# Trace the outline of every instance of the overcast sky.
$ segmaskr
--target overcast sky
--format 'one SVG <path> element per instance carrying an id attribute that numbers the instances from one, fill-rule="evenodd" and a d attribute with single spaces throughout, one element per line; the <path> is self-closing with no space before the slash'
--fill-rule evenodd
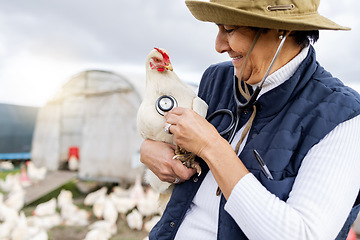
<path id="1" fill-rule="evenodd" d="M 229 59 L 227 55 L 219 55 L 214 48 L 214 42 L 217 31 L 215 24 L 200 22 L 193 17 L 187 9 L 183 0 L 31 0 L 0 0 L 0 102 L 36 106 L 41 106 L 72 76 L 84 70 L 97 69 L 114 71 L 120 74 L 145 75 L 144 65 L 147 55 L 154 46 L 168 49 L 174 69 L 181 78 L 188 81 L 199 81 L 203 71 L 211 64 Z M 352 0 L 322 0 L 318 11 L 323 15 L 342 25 L 351 27 L 353 31 L 320 31 L 320 41 L 315 44 L 318 60 L 324 67 L 347 84 L 360 91 L 360 45 L 360 18 L 358 12 L 360 1 Z"/>

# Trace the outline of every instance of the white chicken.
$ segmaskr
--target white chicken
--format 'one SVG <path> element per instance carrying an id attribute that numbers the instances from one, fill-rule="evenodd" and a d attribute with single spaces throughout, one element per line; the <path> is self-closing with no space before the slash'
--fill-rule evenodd
<path id="1" fill-rule="evenodd" d="M 97 199 L 93 205 L 92 209 L 93 213 L 98 219 L 102 219 L 103 217 L 105 206 L 105 204 L 107 196 L 105 195 L 100 195 Z"/>
<path id="2" fill-rule="evenodd" d="M 118 218 L 118 213 L 117 209 L 110 196 L 108 195 L 105 196 L 104 206 L 103 215 L 103 219 L 109 222 L 110 223 L 115 224 Z"/>
<path id="3" fill-rule="evenodd" d="M 109 198 L 111 199 L 115 206 L 117 211 L 120 215 L 121 217 L 125 219 L 127 213 L 134 208 L 135 208 L 136 204 L 137 204 L 136 201 L 128 197 L 124 196 L 119 196 L 113 192 L 109 194 Z"/>
<path id="4" fill-rule="evenodd" d="M 101 228 L 93 228 L 95 229 L 91 229 L 86 235 L 84 239 L 85 240 L 109 240 L 112 234 L 105 229 Z"/>
<path id="5" fill-rule="evenodd" d="M 29 225 L 26 217 L 23 211 L 21 211 L 18 218 L 16 225 L 13 229 L 10 235 L 10 239 L 13 240 L 47 240 L 48 236 L 45 229 L 41 227 L 37 226 L 31 226 Z"/>
<path id="6" fill-rule="evenodd" d="M 79 207 L 72 203 L 69 203 L 62 206 L 61 211 L 60 210 L 62 220 L 64 225 L 71 226 L 85 226 L 89 224 L 90 213 L 84 209 L 79 208 Z"/>
<path id="7" fill-rule="evenodd" d="M 130 190 L 130 192 L 129 197 L 135 201 L 136 202 L 137 202 L 145 196 L 144 190 L 142 186 L 142 179 L 140 175 L 137 175 L 135 181 L 134 185 Z"/>
<path id="8" fill-rule="evenodd" d="M 14 240 L 25 240 L 27 237 L 28 227 L 26 217 L 23 211 L 21 211 L 19 215 L 19 217 L 16 225 L 13 230 L 11 234 L 11 239 Z"/>
<path id="9" fill-rule="evenodd" d="M 73 202 L 73 196 L 72 192 L 68 190 L 62 189 L 57 198 L 57 204 L 60 209 L 64 206 L 68 204 L 72 204 Z"/>
<path id="10" fill-rule="evenodd" d="M 75 155 L 71 155 L 68 161 L 68 166 L 69 170 L 73 171 L 77 171 L 79 167 L 79 161 L 78 159 Z"/>
<path id="11" fill-rule="evenodd" d="M 166 121 L 163 115 L 166 112 L 177 106 L 192 109 L 201 116 L 205 117 L 207 112 L 207 105 L 203 100 L 199 98 L 193 90 L 180 80 L 173 70 L 167 51 L 164 49 L 155 48 L 148 55 L 146 63 L 146 89 L 144 98 L 139 108 L 137 116 L 137 124 L 138 130 L 143 138 L 169 143 L 173 143 L 173 135 L 165 132 L 163 127 Z M 152 172 L 148 170 L 145 179 L 153 188 L 163 194 L 167 195 L 171 193 L 172 188 L 168 188 L 171 184 L 160 181 Z M 198 163 L 194 161 L 195 156 L 177 147 L 175 152 L 176 158 L 182 161 L 185 166 L 195 168 L 199 174 L 202 172 Z M 187 153 L 183 160 L 182 157 Z"/>
<path id="12" fill-rule="evenodd" d="M 109 223 L 109 222 L 104 220 L 100 220 L 93 223 L 88 227 L 90 230 L 87 234 L 84 240 L 93 240 L 108 239 L 115 234 L 116 234 L 117 230 L 117 228 L 116 224 Z"/>
<path id="13" fill-rule="evenodd" d="M 62 224 L 62 219 L 59 213 L 55 213 L 51 215 L 41 216 L 31 216 L 27 217 L 27 222 L 28 226 L 35 227 L 43 229 L 49 229 L 55 226 Z"/>
<path id="14" fill-rule="evenodd" d="M 119 186 L 114 186 L 112 189 L 112 193 L 116 195 L 118 197 L 129 197 L 130 193 L 130 190 Z"/>
<path id="15" fill-rule="evenodd" d="M 5 222 L 12 223 L 16 222 L 18 217 L 18 213 L 17 209 L 12 208 L 8 206 L 2 201 L 0 201 L 0 222 Z"/>
<path id="16" fill-rule="evenodd" d="M 7 174 L 4 180 L 2 179 L 0 179 L 0 190 L 4 191 L 5 192 L 10 192 L 15 186 L 20 184 L 20 176 L 17 172 L 17 174 Z"/>
<path id="17" fill-rule="evenodd" d="M 14 168 L 14 166 L 11 161 L 0 161 L 0 169 L 7 170 L 13 170 Z"/>
<path id="18" fill-rule="evenodd" d="M 56 198 L 52 198 L 52 199 L 46 202 L 41 203 L 36 206 L 33 212 L 33 215 L 36 216 L 43 216 L 52 215 L 56 213 L 56 207 L 57 205 Z"/>
<path id="19" fill-rule="evenodd" d="M 158 200 L 159 194 L 154 192 L 155 191 L 151 188 L 148 188 L 146 192 L 145 197 L 139 200 L 137 204 L 137 208 L 142 215 L 146 217 L 149 217 L 156 214 L 161 213 L 162 213 L 162 209 L 160 209 L 157 203 L 158 203 Z"/>
<path id="20" fill-rule="evenodd" d="M 28 161 L 26 162 L 27 168 L 27 172 L 30 179 L 33 183 L 37 183 L 45 179 L 47 171 L 47 168 L 44 166 L 40 167 L 36 167 L 32 161 Z"/>
<path id="21" fill-rule="evenodd" d="M 148 232 L 150 232 L 152 229 L 160 219 L 162 217 L 160 216 L 155 216 L 150 219 L 152 220 L 150 220 L 146 222 L 145 222 L 144 226 L 144 230 Z"/>
<path id="22" fill-rule="evenodd" d="M 0 200 L 0 239 L 9 239 L 9 235 L 10 236 L 12 231 L 15 227 L 17 224 L 18 218 L 18 214 L 17 210 L 14 209 L 9 207 L 2 202 L 2 200 L 1 198 Z M 0 195 L 0 199 L 1 197 L 3 195 L 1 193 Z"/>
<path id="23" fill-rule="evenodd" d="M 84 200 L 84 204 L 87 206 L 90 206 L 94 204 L 98 199 L 99 198 L 106 195 L 107 191 L 108 191 L 107 187 L 103 187 L 95 191 L 90 193 L 86 196 Z"/>
<path id="24" fill-rule="evenodd" d="M 137 230 L 141 230 L 143 226 L 143 217 L 138 210 L 134 209 L 133 211 L 126 216 L 127 223 L 130 229 Z"/>
<path id="25" fill-rule="evenodd" d="M 39 228 L 33 227 L 35 228 L 30 229 L 29 227 L 28 232 L 27 240 L 48 240 L 48 235 L 45 229 Z"/>
<path id="26" fill-rule="evenodd" d="M 23 207 L 25 203 L 25 195 L 26 193 L 22 186 L 20 182 L 15 182 L 15 184 L 13 185 L 11 190 L 4 201 L 4 204 L 11 208 L 12 208 L 18 211 L 23 208 Z"/>
<path id="27" fill-rule="evenodd" d="M 10 236 L 12 231 L 15 226 L 15 224 L 9 222 L 5 222 L 0 224 L 0 238 L 1 240 L 6 239 L 4 240 L 10 239 L 9 236 Z"/>

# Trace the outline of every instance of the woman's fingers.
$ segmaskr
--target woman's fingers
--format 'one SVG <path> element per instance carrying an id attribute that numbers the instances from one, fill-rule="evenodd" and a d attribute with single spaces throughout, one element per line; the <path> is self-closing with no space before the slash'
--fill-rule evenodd
<path id="1" fill-rule="evenodd" d="M 140 156 L 140 161 L 144 164 L 162 181 L 172 183 L 177 179 L 179 179 L 179 183 L 189 179 L 194 173 L 195 175 L 195 170 L 186 167 L 178 160 L 173 159 L 174 155 L 175 146 L 171 144 L 164 143 L 151 140 L 145 140 L 142 144 L 140 150 L 141 158 Z"/>
<path id="2" fill-rule="evenodd" d="M 179 145 L 180 147 L 201 157 L 200 154 L 205 147 L 220 138 L 221 138 L 216 129 L 204 118 L 192 110 L 179 107 L 173 109 L 164 115 L 166 120 L 166 124 L 172 124 L 168 129 L 174 136 L 173 140 L 175 144 Z"/>
<path id="3" fill-rule="evenodd" d="M 188 168 L 182 164 L 182 162 L 178 160 L 174 160 L 174 163 L 173 170 L 175 174 L 175 175 L 179 177 L 181 181 L 182 182 L 186 180 L 190 179 L 190 177 L 194 175 L 196 172 L 196 170 L 192 168 Z"/>

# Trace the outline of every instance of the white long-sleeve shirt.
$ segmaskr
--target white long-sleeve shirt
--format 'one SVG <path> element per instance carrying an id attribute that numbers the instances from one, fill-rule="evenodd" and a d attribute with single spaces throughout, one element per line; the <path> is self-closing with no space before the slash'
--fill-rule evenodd
<path id="1" fill-rule="evenodd" d="M 231 215 L 249 239 L 271 240 L 286 239 L 334 239 L 342 227 L 351 209 L 360 187 L 360 148 L 358 142 L 360 138 L 360 115 L 340 124 L 317 144 L 313 146 L 303 160 L 292 189 L 286 202 L 281 200 L 271 193 L 250 173 L 243 177 L 234 188 L 225 206 L 225 210 Z M 189 239 L 206 240 L 217 239 L 218 216 L 220 197 L 214 195 L 218 186 L 210 170 L 209 171 L 194 198 L 178 231 L 175 239 Z M 309 48 L 306 48 L 296 57 L 286 65 L 269 76 L 266 80 L 261 95 L 286 81 L 296 70 L 307 54 Z M 243 128 L 236 135 L 232 145 L 233 149 L 240 137 Z M 245 139 L 239 151 L 244 148 Z"/>

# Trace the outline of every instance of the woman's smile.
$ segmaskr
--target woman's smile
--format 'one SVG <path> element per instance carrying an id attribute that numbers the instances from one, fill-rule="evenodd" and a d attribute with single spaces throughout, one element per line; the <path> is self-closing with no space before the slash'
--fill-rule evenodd
<path id="1" fill-rule="evenodd" d="M 241 54 L 240 56 L 232 57 L 232 64 L 235 66 L 241 63 L 243 58 L 243 57 Z"/>

